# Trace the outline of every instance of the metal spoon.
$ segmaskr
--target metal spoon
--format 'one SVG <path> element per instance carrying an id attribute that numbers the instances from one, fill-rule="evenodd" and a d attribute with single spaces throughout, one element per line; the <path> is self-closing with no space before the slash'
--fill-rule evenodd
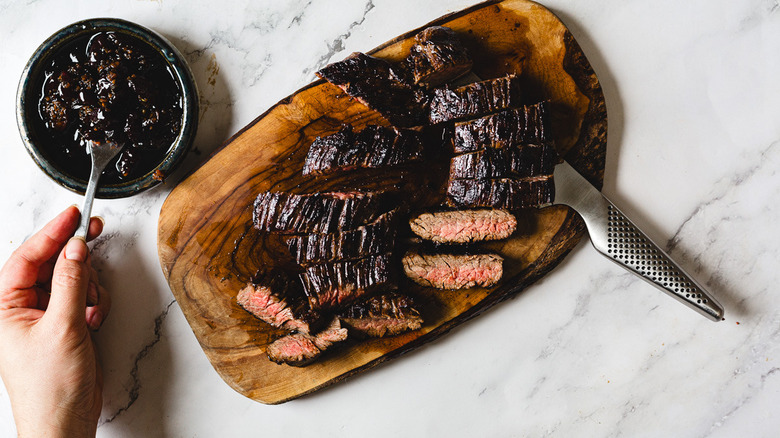
<path id="1" fill-rule="evenodd" d="M 88 231 L 91 215 L 92 205 L 98 185 L 99 179 L 103 171 L 110 161 L 123 149 L 124 145 L 118 145 L 113 142 L 97 143 L 90 140 L 86 141 L 87 151 L 91 157 L 91 172 L 86 191 L 84 205 L 81 212 L 81 218 L 79 227 L 76 231 L 75 236 L 86 238 Z"/>

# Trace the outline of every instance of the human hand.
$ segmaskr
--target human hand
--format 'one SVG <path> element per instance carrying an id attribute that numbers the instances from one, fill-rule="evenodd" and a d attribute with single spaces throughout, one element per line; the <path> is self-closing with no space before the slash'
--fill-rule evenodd
<path id="1" fill-rule="evenodd" d="M 98 283 L 96 271 L 92 268 L 88 247 L 83 239 L 72 237 L 77 227 L 80 215 L 78 208 L 69 207 L 25 242 L 13 253 L 0 271 L 0 373 L 9 395 L 19 436 L 75 437 L 94 436 L 102 406 L 102 377 L 89 329 L 97 330 L 110 310 L 110 296 Z M 88 239 L 96 238 L 103 230 L 102 220 L 91 218 Z"/>

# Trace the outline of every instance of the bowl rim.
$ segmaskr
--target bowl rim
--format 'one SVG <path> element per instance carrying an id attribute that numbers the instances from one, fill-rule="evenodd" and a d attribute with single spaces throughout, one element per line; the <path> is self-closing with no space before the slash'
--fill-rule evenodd
<path id="1" fill-rule="evenodd" d="M 36 164 L 48 176 L 60 185 L 76 193 L 83 194 L 86 190 L 87 181 L 79 179 L 60 170 L 55 162 L 49 160 L 34 143 L 35 137 L 33 125 L 28 117 L 30 103 L 27 98 L 34 95 L 30 88 L 35 86 L 38 77 L 50 60 L 63 45 L 81 36 L 102 31 L 113 31 L 137 38 L 147 43 L 165 59 L 181 88 L 182 98 L 182 123 L 178 134 L 168 152 L 158 165 L 145 174 L 134 179 L 117 184 L 102 185 L 97 188 L 96 198 L 121 198 L 130 196 L 152 188 L 164 181 L 156 175 L 168 176 L 176 169 L 192 146 L 197 131 L 199 107 L 199 95 L 194 77 L 184 57 L 173 44 L 160 34 L 139 24 L 117 18 L 90 18 L 73 23 L 60 29 L 49 37 L 35 50 L 23 69 L 17 89 L 16 107 L 17 125 L 25 148 Z"/>

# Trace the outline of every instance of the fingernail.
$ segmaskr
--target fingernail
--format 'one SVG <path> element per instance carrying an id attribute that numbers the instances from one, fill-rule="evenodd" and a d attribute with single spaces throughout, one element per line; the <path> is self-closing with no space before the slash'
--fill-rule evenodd
<path id="1" fill-rule="evenodd" d="M 99 311 L 95 311 L 92 315 L 88 323 L 89 328 L 94 331 L 96 331 L 101 327 L 103 320 L 103 316 L 101 312 Z"/>
<path id="2" fill-rule="evenodd" d="M 98 292 L 97 287 L 94 282 L 90 281 L 88 285 L 87 298 L 87 306 L 90 307 L 95 306 L 98 302 Z"/>
<path id="3" fill-rule="evenodd" d="M 73 236 L 68 242 L 65 247 L 65 258 L 69 260 L 73 260 L 83 262 L 87 259 L 88 249 L 85 241 L 83 237 L 79 236 Z"/>
<path id="4" fill-rule="evenodd" d="M 105 225 L 105 219 L 101 216 L 92 216 L 95 218 L 99 220 L 104 227 Z"/>

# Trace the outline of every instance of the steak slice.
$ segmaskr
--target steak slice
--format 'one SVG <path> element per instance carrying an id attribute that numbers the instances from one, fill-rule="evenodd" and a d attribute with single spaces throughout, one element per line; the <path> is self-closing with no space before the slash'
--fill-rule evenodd
<path id="1" fill-rule="evenodd" d="M 450 28 L 439 26 L 431 26 L 418 33 L 415 37 L 415 43 L 411 48 L 410 53 L 404 61 L 405 67 L 408 71 L 413 83 L 426 87 L 435 87 L 455 79 L 470 71 L 472 66 L 472 60 L 468 52 L 455 32 Z"/>
<path id="2" fill-rule="evenodd" d="M 426 119 L 427 97 L 421 89 L 413 85 L 403 72 L 384 60 L 357 52 L 342 61 L 330 64 L 318 71 L 317 76 L 339 87 L 349 95 L 368 107 L 378 112 L 393 125 L 403 127 L 418 126 L 424 124 Z"/>
<path id="3" fill-rule="evenodd" d="M 544 175 L 551 175 L 557 162 L 557 155 L 555 149 L 549 144 L 541 145 L 521 145 L 498 149 L 490 148 L 454 156 L 450 163 L 450 179 L 486 179 L 509 178 L 523 178 Z"/>
<path id="4" fill-rule="evenodd" d="M 467 243 L 485 240 L 500 240 L 508 237 L 515 231 L 517 223 L 516 218 L 510 213 L 504 210 L 486 209 L 477 209 L 473 210 L 465 210 L 445 211 L 430 213 L 424 213 L 409 221 L 412 231 L 423 239 L 430 240 L 437 243 Z"/>
<path id="5" fill-rule="evenodd" d="M 390 255 L 384 254 L 356 260 L 309 266 L 300 276 L 304 287 L 304 291 L 312 308 L 319 311 L 331 310 L 354 301 L 359 298 L 393 286 L 390 265 Z"/>
<path id="6" fill-rule="evenodd" d="M 333 344 L 343 341 L 347 338 L 348 332 L 346 328 L 342 328 L 338 318 L 334 318 L 327 328 L 315 335 L 300 333 L 288 335 L 278 339 L 269 345 L 266 350 L 269 359 L 279 364 L 285 363 L 294 366 L 305 366 L 312 362 Z"/>
<path id="7" fill-rule="evenodd" d="M 343 324 L 352 331 L 371 337 L 393 336 L 406 331 L 416 330 L 421 327 L 423 322 L 420 312 L 416 309 L 412 298 L 394 291 L 372 297 L 354 304 L 341 311 L 339 316 Z"/>
<path id="8" fill-rule="evenodd" d="M 340 131 L 332 135 L 324 137 L 318 137 L 310 146 L 303 168 L 303 175 L 320 174 L 339 170 L 343 171 L 359 168 L 378 168 L 397 165 L 419 160 L 422 156 L 422 141 L 419 134 L 414 131 L 371 125 L 355 133 L 351 125 L 345 125 Z"/>
<path id="9" fill-rule="evenodd" d="M 284 192 L 264 192 L 259 194 L 254 203 L 253 218 L 254 227 L 262 231 L 290 234 L 311 233 L 327 233 L 345 229 L 352 229 L 376 219 L 382 211 L 382 193 L 338 192 L 297 195 Z"/>
<path id="10" fill-rule="evenodd" d="M 476 287 L 489 287 L 495 285 L 500 279 L 503 273 L 502 258 L 494 254 L 424 254 L 411 250 L 404 255 L 402 262 L 405 273 L 411 280 L 420 285 L 440 289 L 452 290 Z"/>
<path id="11" fill-rule="evenodd" d="M 524 208 L 535 207 L 551 203 L 554 198 L 554 185 L 552 175 L 539 176 L 521 179 L 450 179 L 447 188 L 447 200 L 450 205 L 457 207 L 486 207 L 513 210 Z"/>
<path id="12" fill-rule="evenodd" d="M 306 333 L 314 331 L 321 326 L 322 320 L 319 313 L 312 310 L 306 297 L 303 293 L 300 282 L 281 270 L 272 270 L 266 273 L 259 274 L 238 293 L 237 301 L 240 306 L 258 318 L 274 327 Z"/>
<path id="13" fill-rule="evenodd" d="M 429 108 L 429 122 L 433 124 L 470 119 L 521 105 L 521 88 L 520 79 L 515 75 L 509 75 L 504 77 L 470 84 L 457 88 L 445 87 L 434 89 Z"/>
<path id="14" fill-rule="evenodd" d="M 288 249 L 299 265 L 306 266 L 331 262 L 338 262 L 363 258 L 392 252 L 395 242 L 396 229 L 393 225 L 397 210 L 392 210 L 381 215 L 374 221 L 366 225 L 361 226 L 354 230 L 336 232 L 332 233 L 319 233 L 293 237 L 287 240 Z"/>
<path id="15" fill-rule="evenodd" d="M 548 125 L 548 105 L 545 101 L 533 105 L 525 106 L 521 108 L 505 110 L 491 115 L 455 124 L 453 140 L 453 146 L 455 153 L 473 152 L 486 148 L 503 148 L 520 144 L 526 144 L 543 145 L 551 142 Z"/>
<path id="16" fill-rule="evenodd" d="M 279 364 L 284 363 L 295 366 L 304 366 L 315 360 L 322 352 L 315 344 L 312 336 L 299 333 L 285 336 L 276 340 L 267 346 L 266 352 L 270 360 Z"/>

